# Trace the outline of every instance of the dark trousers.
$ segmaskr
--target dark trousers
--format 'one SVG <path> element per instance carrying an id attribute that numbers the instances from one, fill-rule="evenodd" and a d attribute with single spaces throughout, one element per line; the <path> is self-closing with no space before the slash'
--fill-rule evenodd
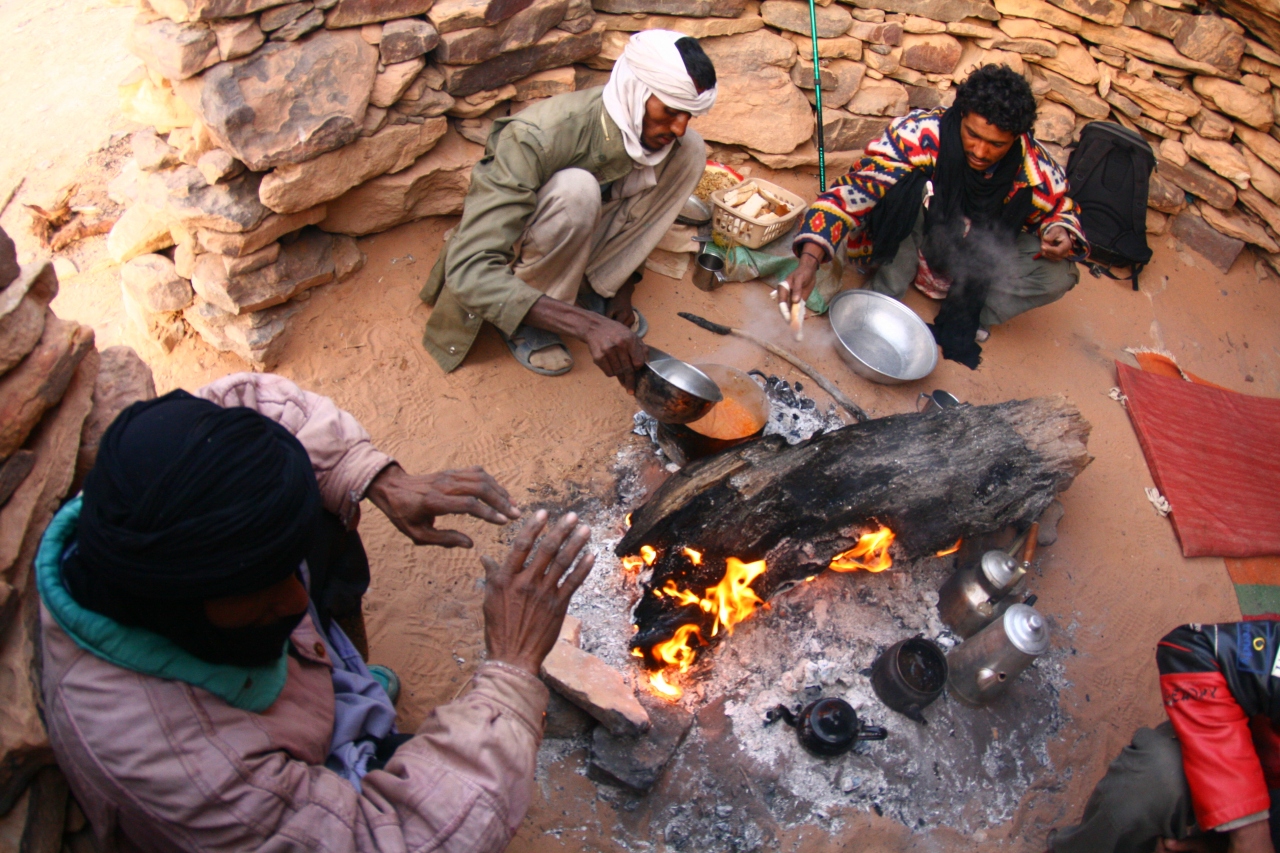
<path id="1" fill-rule="evenodd" d="M 1167 721 L 1154 728 L 1142 728 L 1136 732 L 1130 745 L 1125 747 L 1096 786 L 1086 805 L 1081 822 L 1075 826 L 1059 831 L 1051 838 L 1049 846 L 1053 853 L 1152 853 L 1159 838 L 1183 839 L 1198 834 L 1190 793 L 1182 765 L 1181 749 L 1171 724 Z M 1277 798 L 1273 792 L 1272 836 L 1277 839 Z"/>

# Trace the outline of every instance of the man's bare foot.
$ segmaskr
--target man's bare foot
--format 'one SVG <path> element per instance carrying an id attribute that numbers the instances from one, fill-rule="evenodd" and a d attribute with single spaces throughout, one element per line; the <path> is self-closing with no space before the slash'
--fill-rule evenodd
<path id="1" fill-rule="evenodd" d="M 561 345 L 554 345 L 535 351 L 529 355 L 529 362 L 534 366 L 543 370 L 558 371 L 570 367 L 573 363 L 572 358 L 565 346 Z"/>

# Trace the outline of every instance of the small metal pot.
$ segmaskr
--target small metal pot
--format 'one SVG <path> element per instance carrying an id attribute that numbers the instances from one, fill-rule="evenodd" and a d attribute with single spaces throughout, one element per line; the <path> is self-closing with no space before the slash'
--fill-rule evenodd
<path id="1" fill-rule="evenodd" d="M 782 704 L 770 711 L 766 718 L 766 725 L 780 719 L 796 729 L 801 745 L 812 754 L 826 757 L 840 755 L 851 750 L 858 740 L 882 740 L 888 737 L 888 731 L 883 727 L 866 724 L 859 719 L 853 707 L 843 699 L 828 696 L 811 703 L 803 708 L 797 716 Z"/>
<path id="2" fill-rule="evenodd" d="M 928 724 L 923 716 L 922 710 L 940 696 L 946 684 L 948 672 L 946 656 L 938 645 L 920 635 L 894 643 L 878 657 L 872 668 L 871 683 L 878 698 L 890 708 L 921 724 Z"/>
<path id="3" fill-rule="evenodd" d="M 700 290 L 709 292 L 717 289 L 724 284 L 717 275 L 725 269 L 725 259 L 713 252 L 699 252 L 695 259 L 693 274 L 693 284 Z"/>
<path id="4" fill-rule="evenodd" d="M 1014 557 L 1001 550 L 989 550 L 977 562 L 957 569 L 939 590 L 938 610 L 941 620 L 959 636 L 967 639 L 1001 615 L 1014 600 L 1008 594 L 1021 582 L 1025 572 Z"/>
<path id="5" fill-rule="evenodd" d="M 999 697 L 1007 690 L 1009 682 L 1049 648 L 1049 631 L 1047 621 L 1034 608 L 1024 604 L 1014 604 L 1008 608 L 1003 617 L 988 625 L 981 631 L 952 650 L 948 656 L 948 687 L 952 695 L 971 705 L 983 705 Z"/>
<path id="6" fill-rule="evenodd" d="M 650 346 L 648 363 L 637 373 L 635 397 L 641 408 L 662 424 L 685 424 L 703 417 L 723 396 L 715 382 L 699 369 Z"/>

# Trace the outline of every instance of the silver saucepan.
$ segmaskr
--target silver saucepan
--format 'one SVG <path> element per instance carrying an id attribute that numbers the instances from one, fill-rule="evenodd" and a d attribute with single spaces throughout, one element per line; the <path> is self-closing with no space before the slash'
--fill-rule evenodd
<path id="1" fill-rule="evenodd" d="M 699 369 L 653 347 L 648 347 L 648 364 L 637 373 L 635 397 L 641 408 L 660 422 L 668 424 L 687 424 L 704 416 L 723 396 L 717 384 Z"/>

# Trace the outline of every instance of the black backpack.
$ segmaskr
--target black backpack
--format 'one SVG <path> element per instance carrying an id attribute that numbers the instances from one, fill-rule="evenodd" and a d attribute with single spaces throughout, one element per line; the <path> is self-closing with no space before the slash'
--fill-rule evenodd
<path id="1" fill-rule="evenodd" d="M 1083 127 L 1078 145 L 1068 158 L 1067 171 L 1071 197 L 1080 208 L 1079 217 L 1090 248 L 1085 262 L 1095 277 L 1105 275 L 1115 280 L 1131 280 L 1135 291 L 1139 290 L 1138 275 L 1153 255 L 1146 238 L 1146 215 L 1150 174 L 1156 162 L 1150 144 L 1139 134 L 1113 122 L 1093 121 Z M 1113 266 L 1129 267 L 1131 272 L 1127 279 L 1114 275 L 1108 268 Z"/>

